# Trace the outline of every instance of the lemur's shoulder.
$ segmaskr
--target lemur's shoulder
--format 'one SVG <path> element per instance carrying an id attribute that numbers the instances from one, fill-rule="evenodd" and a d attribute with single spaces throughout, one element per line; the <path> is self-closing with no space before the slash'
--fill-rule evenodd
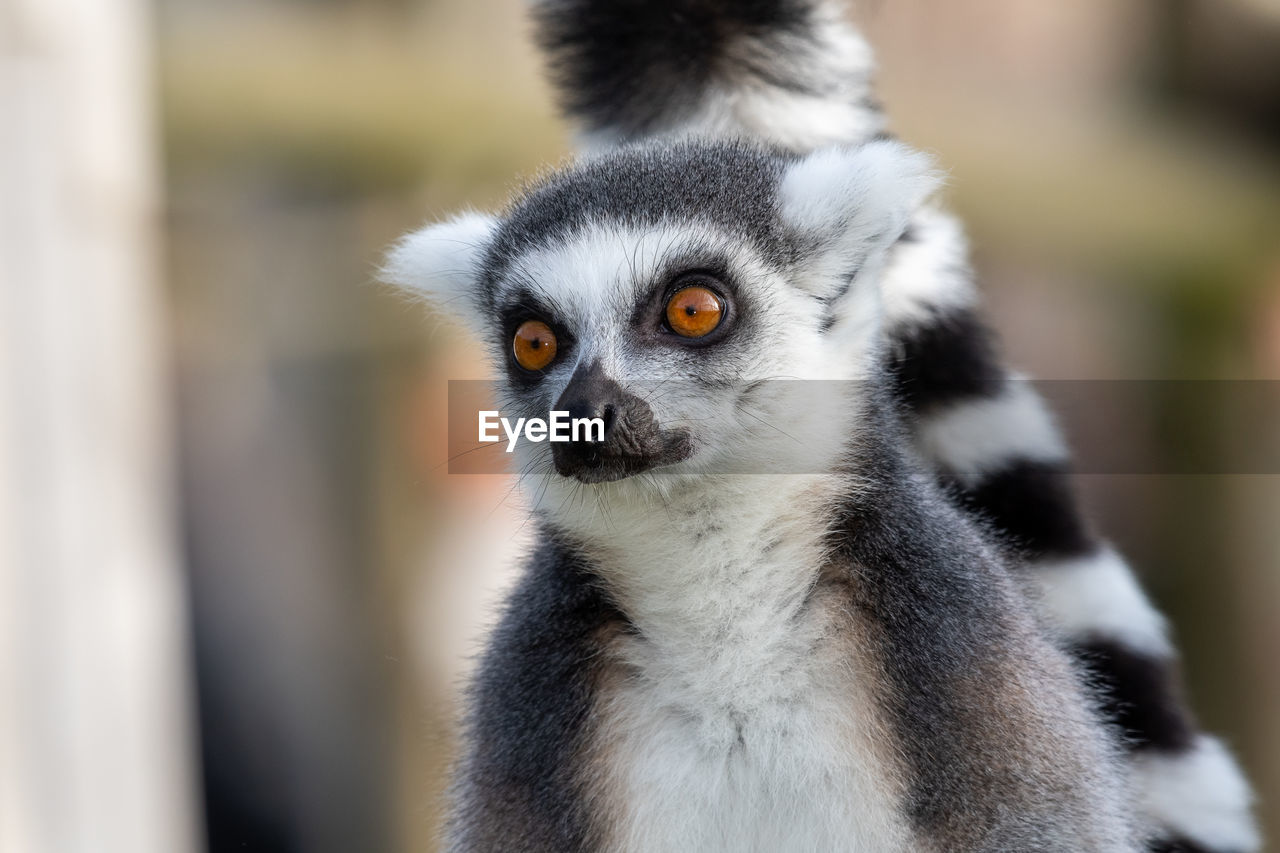
<path id="1" fill-rule="evenodd" d="M 608 599 L 584 557 L 552 531 L 541 531 L 531 559 L 511 593 L 483 654 L 469 692 L 464 751 L 451 793 L 452 817 L 448 831 L 450 849 L 542 851 L 560 853 L 591 849 L 593 829 L 577 776 L 578 754 L 588 737 L 595 682 L 600 673 L 601 652 L 615 633 L 625 629 L 625 620 Z"/>
<path id="2" fill-rule="evenodd" d="M 862 488 L 833 512 L 831 561 L 823 576 L 847 587 L 849 606 L 863 624 L 860 634 L 878 664 L 879 690 L 909 786 L 903 801 L 916 826 L 952 850 L 1130 850 L 1128 791 L 1120 780 L 1119 756 L 1103 729 L 1070 661 L 1044 637 L 1003 556 L 988 542 L 977 525 L 956 508 L 910 454 L 894 451 L 902 444 L 895 424 L 873 419 L 862 443 L 859 470 Z M 878 412 L 886 419 L 893 409 L 887 402 Z"/>

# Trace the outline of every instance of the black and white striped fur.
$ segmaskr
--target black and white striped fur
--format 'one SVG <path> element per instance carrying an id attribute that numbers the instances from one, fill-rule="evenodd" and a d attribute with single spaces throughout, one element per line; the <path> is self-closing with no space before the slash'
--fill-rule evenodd
<path id="1" fill-rule="evenodd" d="M 653 424 L 682 438 L 685 456 L 613 483 L 580 482 L 553 472 L 548 444 L 524 444 L 517 454 L 540 533 L 534 561 L 513 594 L 478 670 L 455 789 L 449 845 L 455 851 L 1062 851 L 1137 851 L 1121 758 L 1070 659 L 1049 640 L 1003 559 L 922 467 L 903 427 L 890 373 L 881 281 L 886 258 L 934 183 L 926 159 L 888 141 L 795 157 L 738 143 L 683 141 L 618 149 L 584 160 L 526 193 L 501 219 L 471 214 L 411 235 L 390 255 L 386 277 L 453 310 L 487 340 L 505 375 L 501 407 L 514 415 L 544 414 L 584 374 L 604 373 L 618 386 L 641 396 Z M 664 333 L 652 309 L 686 270 L 706 271 L 724 291 L 732 327 L 712 345 L 691 346 Z M 557 360 L 534 378 L 510 362 L 510 318 L 532 313 L 561 331 Z M 755 473 L 781 457 L 790 473 Z M 801 382 L 771 382 L 781 366 Z"/>
<path id="2" fill-rule="evenodd" d="M 1249 809 L 1251 794 L 1233 759 L 1217 740 L 1199 731 L 1180 691 L 1177 659 L 1163 619 L 1146 598 L 1125 562 L 1083 519 L 1067 479 L 1067 450 L 1036 392 L 1004 367 L 980 316 L 962 230 L 950 214 L 924 207 L 895 249 L 883 282 L 893 393 L 908 412 L 907 425 L 923 457 L 963 511 L 983 521 L 1038 596 L 1042 618 L 1094 681 L 1125 744 L 1151 850 L 1248 853 L 1261 847 Z M 704 133 L 756 139 L 801 153 L 834 143 L 857 143 L 882 135 L 886 121 L 873 96 L 871 53 L 834 2 L 803 0 L 545 0 L 534 4 L 534 17 L 567 113 L 581 125 L 583 143 L 591 149 L 647 137 Z"/>

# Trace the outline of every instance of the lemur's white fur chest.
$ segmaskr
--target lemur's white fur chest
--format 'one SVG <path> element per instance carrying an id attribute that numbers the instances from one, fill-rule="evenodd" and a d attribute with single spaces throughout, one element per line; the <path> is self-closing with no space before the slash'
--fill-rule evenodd
<path id="1" fill-rule="evenodd" d="M 888 738 L 872 698 L 876 677 L 857 652 L 850 612 L 838 603 L 838 593 L 815 588 L 824 556 L 819 504 L 834 498 L 834 478 L 755 477 L 667 501 L 666 510 L 609 505 L 608 537 L 597 559 L 638 634 L 621 638 L 614 649 L 615 665 L 598 698 L 598 718 L 587 783 L 597 797 L 611 848 L 622 851 L 804 851 L 909 849 L 909 836 L 897 806 L 901 784 L 885 755 Z"/>

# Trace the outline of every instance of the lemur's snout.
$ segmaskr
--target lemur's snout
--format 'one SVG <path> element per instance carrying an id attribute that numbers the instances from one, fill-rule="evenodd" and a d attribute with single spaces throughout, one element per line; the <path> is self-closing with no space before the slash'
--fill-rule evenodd
<path id="1" fill-rule="evenodd" d="M 568 412 L 570 418 L 600 419 L 604 422 L 603 440 L 596 440 L 597 434 L 587 429 L 584 440 L 561 443 L 554 446 L 557 469 L 563 474 L 574 473 L 566 468 L 600 468 L 605 449 L 619 432 L 619 411 L 637 403 L 648 408 L 642 401 L 637 401 L 617 383 L 606 375 L 598 364 L 577 368 L 554 409 Z"/>
<path id="2" fill-rule="evenodd" d="M 571 418 L 598 418 L 604 422 L 603 441 L 592 440 L 597 436 L 588 429 L 582 440 L 552 444 L 553 459 L 558 473 L 589 483 L 618 480 L 649 469 L 678 462 L 690 454 L 690 442 L 684 430 L 662 430 L 648 404 L 639 396 L 627 390 L 606 374 L 598 363 L 579 366 L 554 407 L 558 411 L 567 411 Z"/>

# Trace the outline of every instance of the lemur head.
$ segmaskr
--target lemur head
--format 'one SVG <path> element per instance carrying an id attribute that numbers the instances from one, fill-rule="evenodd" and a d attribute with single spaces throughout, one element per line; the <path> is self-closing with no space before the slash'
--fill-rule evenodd
<path id="1" fill-rule="evenodd" d="M 870 375 L 880 347 L 877 275 L 890 248 L 936 181 L 927 158 L 892 142 L 825 150 L 800 158 L 734 143 L 689 140 L 625 148 L 579 162 L 528 191 L 499 218 L 471 213 L 408 235 L 390 254 L 384 277 L 452 312 L 487 341 L 503 376 L 500 406 L 504 415 L 545 418 L 550 410 L 605 420 L 604 442 L 522 443 L 519 463 L 589 484 L 615 481 L 658 468 L 681 475 L 757 471 L 760 460 L 833 459 L 849 436 L 850 400 L 824 400 L 823 411 L 796 411 L 792 395 L 766 389 L 788 385 L 767 380 L 856 379 Z"/>

